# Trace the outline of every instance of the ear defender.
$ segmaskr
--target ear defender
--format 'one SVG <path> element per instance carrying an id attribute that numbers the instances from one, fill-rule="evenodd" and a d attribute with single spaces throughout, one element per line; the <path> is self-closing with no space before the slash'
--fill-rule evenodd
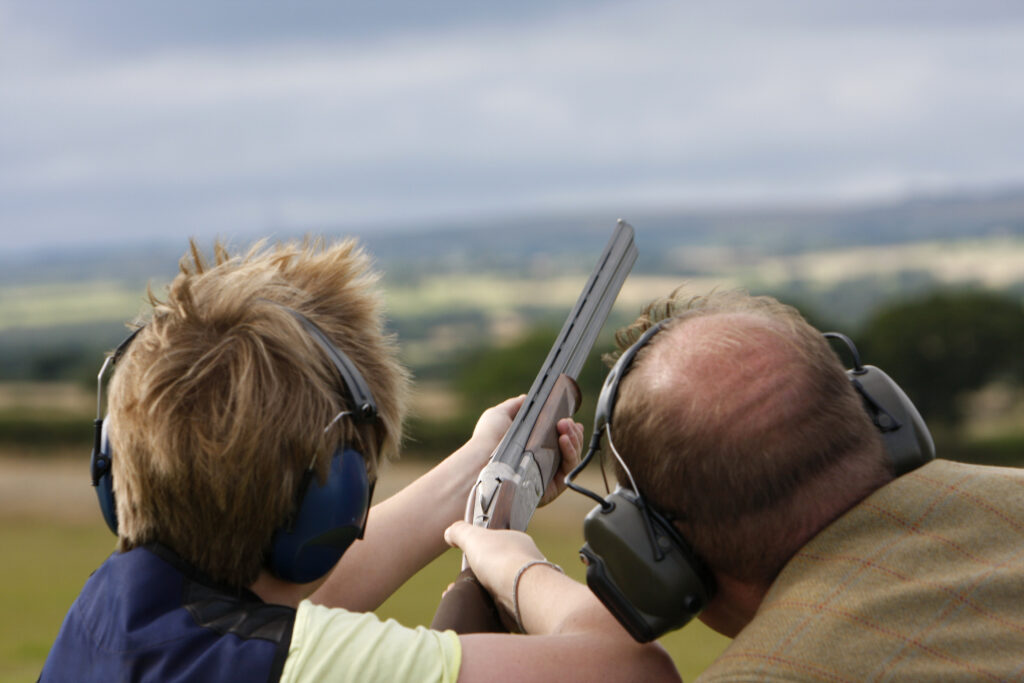
<path id="1" fill-rule="evenodd" d="M 116 505 L 113 490 L 109 440 L 107 433 L 107 422 L 103 419 L 98 418 L 94 422 L 94 442 L 90 464 L 91 481 L 96 493 L 103 517 L 108 527 L 116 536 L 118 532 L 118 526 L 116 514 Z"/>
<path id="2" fill-rule="evenodd" d="M 594 431 L 586 455 L 566 478 L 566 485 L 600 503 L 584 519 L 585 544 L 579 553 L 585 565 L 587 585 L 637 642 L 648 642 L 671 630 L 680 628 L 700 613 L 713 596 L 716 588 L 712 574 L 668 518 L 652 507 L 639 492 L 631 473 L 616 451 L 610 435 L 611 418 L 621 380 L 627 374 L 636 355 L 664 326 L 659 322 L 647 330 L 619 359 L 606 378 L 597 402 Z M 574 483 L 574 479 L 600 449 L 601 438 L 609 431 L 609 447 L 630 480 L 633 490 L 619 486 L 607 498 Z"/>
<path id="3" fill-rule="evenodd" d="M 289 522 L 275 531 L 268 563 L 271 571 L 280 578 L 296 583 L 307 583 L 324 575 L 334 566 L 351 543 L 363 536 L 372 494 L 373 485 L 368 481 L 367 470 L 362 454 L 352 449 L 343 449 L 336 452 L 331 460 L 330 472 L 324 484 L 320 485 L 310 469 L 305 472 L 299 492 L 299 499 L 295 513 Z"/>
<path id="4" fill-rule="evenodd" d="M 919 412 L 904 391 L 885 372 L 874 366 L 861 364 L 859 352 L 850 337 L 837 332 L 828 332 L 823 335 L 828 339 L 835 339 L 843 342 L 849 350 L 854 361 L 854 366 L 847 370 L 847 375 L 863 402 L 866 411 L 881 434 L 886 452 L 893 466 L 896 477 L 922 466 L 935 458 L 935 448 L 932 436 Z"/>
<path id="5" fill-rule="evenodd" d="M 629 489 L 618 487 L 605 500 L 606 505 L 596 506 L 584 519 L 584 535 L 586 542 L 579 554 L 586 566 L 586 578 L 589 588 L 638 642 L 648 642 L 671 630 L 680 628 L 700 613 L 713 595 L 715 583 L 711 574 L 671 523 Z"/>
<path id="6" fill-rule="evenodd" d="M 296 494 L 295 508 L 288 521 L 274 532 L 266 565 L 277 576 L 293 583 L 306 583 L 317 579 L 329 572 L 352 542 L 363 537 L 375 482 L 370 482 L 364 454 L 343 445 L 332 455 L 326 480 L 320 485 L 315 475 L 315 458 L 304 472 Z M 376 449 L 376 428 L 378 424 L 378 409 L 368 385 L 354 364 L 312 321 L 295 311 L 285 308 L 298 320 L 314 342 L 322 349 L 337 371 L 340 391 L 350 409 L 339 414 L 324 430 L 330 429 L 339 418 L 347 417 L 353 421 L 367 448 Z M 108 368 L 116 363 L 142 328 L 138 328 L 105 361 L 98 375 L 97 417 L 94 423 L 94 441 L 90 464 L 90 475 L 104 519 L 115 536 L 118 532 L 112 468 L 112 453 L 106 419 L 101 418 L 103 377 Z"/>
<path id="7" fill-rule="evenodd" d="M 620 357 L 607 376 L 597 402 L 593 435 L 586 454 L 565 480 L 568 486 L 600 503 L 584 519 L 585 544 L 580 552 L 590 589 L 638 642 L 649 642 L 671 630 L 678 629 L 698 615 L 715 595 L 714 576 L 669 519 L 650 505 L 640 493 L 630 471 L 617 452 L 611 438 L 611 420 L 620 383 L 629 370 L 638 352 L 662 329 L 666 321 L 661 321 L 649 329 Z M 934 442 L 922 418 L 902 389 L 878 367 L 862 365 L 853 341 L 840 333 L 826 333 L 824 337 L 844 341 L 856 361 L 847 374 L 880 434 L 898 477 L 935 458 Z M 628 476 L 633 489 L 619 486 L 606 498 L 572 482 L 595 455 L 607 430 L 610 450 Z"/>
<path id="8" fill-rule="evenodd" d="M 97 416 L 93 423 L 94 429 L 94 436 L 90 462 L 91 483 L 95 490 L 102 515 L 109 529 L 116 535 L 118 534 L 118 524 L 116 514 L 116 502 L 114 497 L 111 452 L 107 422 L 102 413 L 102 405 L 103 379 L 107 369 L 115 365 L 135 338 L 143 328 L 139 327 L 135 330 L 118 345 L 112 354 L 105 359 L 97 376 Z"/>

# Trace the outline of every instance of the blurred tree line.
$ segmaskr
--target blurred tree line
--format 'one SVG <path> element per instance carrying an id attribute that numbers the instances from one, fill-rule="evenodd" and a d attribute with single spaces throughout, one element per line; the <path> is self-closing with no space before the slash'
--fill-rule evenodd
<path id="1" fill-rule="evenodd" d="M 1014 294 L 969 290 L 937 290 L 916 298 L 892 302 L 878 308 L 855 330 L 843 330 L 855 340 L 863 362 L 883 368 L 909 395 L 930 426 L 941 457 L 995 464 L 1024 465 L 1024 426 L 983 440 L 968 438 L 962 429 L 968 416 L 969 399 L 980 390 L 994 386 L 1004 387 L 1024 401 L 1024 354 L 1020 353 L 1024 332 L 1024 302 Z M 558 332 L 553 328 L 537 328 L 510 346 L 480 349 L 463 357 L 453 369 L 452 386 L 462 399 L 462 410 L 456 418 L 439 421 L 413 420 L 409 431 L 418 450 L 448 452 L 464 442 L 481 410 L 509 396 L 527 390 Z M 589 430 L 596 399 L 607 369 L 599 357 L 614 348 L 609 331 L 598 342 L 578 381 L 585 397 L 577 417 Z M 797 304 L 811 322 L 824 331 L 832 328 L 826 316 Z"/>
<path id="2" fill-rule="evenodd" d="M 971 413 L 971 398 L 984 388 L 1003 387 L 1019 399 L 1024 395 L 1024 357 L 1019 348 L 1024 335 L 1024 303 L 1019 295 L 981 290 L 938 290 L 910 299 L 894 301 L 877 308 L 857 329 L 841 329 L 856 341 L 863 362 L 882 367 L 911 397 L 932 429 L 940 454 L 946 458 L 1008 464 L 1024 464 L 1024 424 L 984 439 L 968 438 L 965 425 L 979 416 Z M 432 367 L 415 368 L 417 375 L 442 384 L 457 397 L 458 410 L 447 418 L 413 416 L 409 425 L 409 453 L 431 458 L 441 457 L 465 442 L 482 410 L 512 395 L 527 392 L 557 333 L 560 321 L 536 326 L 512 344 L 473 349 Z M 103 348 L 92 344 L 25 346 L 14 353 L 5 348 L 0 368 L 0 381 L 73 381 L 93 391 Z M 65 444 L 88 448 L 91 426 L 89 419 L 57 413 L 47 416 L 27 415 L 21 410 L 0 411 L 0 446 L 13 444 L 45 446 Z M 611 324 L 598 341 L 578 380 L 585 398 L 576 418 L 590 430 L 595 400 L 607 371 L 599 356 L 613 349 Z M 820 330 L 833 328 L 827 315 L 793 301 Z"/>
<path id="3" fill-rule="evenodd" d="M 864 361 L 883 368 L 903 387 L 931 428 L 939 456 L 946 458 L 994 464 L 1024 465 L 1024 423 L 984 439 L 970 438 L 965 432 L 966 422 L 984 420 L 990 415 L 971 413 L 971 398 L 985 388 L 1003 388 L 1020 400 L 1024 383 L 1024 356 L 1020 347 L 1024 336 L 1024 306 L 1020 297 L 980 290 L 936 291 L 917 299 L 890 304 L 879 309 L 867 320 L 862 331 Z"/>

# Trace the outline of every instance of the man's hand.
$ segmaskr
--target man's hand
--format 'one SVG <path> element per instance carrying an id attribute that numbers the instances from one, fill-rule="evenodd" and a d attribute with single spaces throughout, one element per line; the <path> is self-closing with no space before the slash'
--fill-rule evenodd
<path id="1" fill-rule="evenodd" d="M 525 394 L 509 399 L 484 411 L 478 421 L 470 441 L 481 458 L 480 467 L 486 466 L 487 460 L 501 441 L 524 402 Z M 545 505 L 555 499 L 565 488 L 564 478 L 579 462 L 582 450 L 584 431 L 583 425 L 567 417 L 557 423 L 561 461 L 559 469 L 548 486 L 539 504 Z"/>
<path id="2" fill-rule="evenodd" d="M 583 443 L 584 431 L 583 425 L 569 418 L 565 418 L 556 423 L 559 434 L 559 443 L 561 458 L 559 469 L 554 475 L 539 503 L 540 507 L 547 504 L 559 496 L 565 488 L 565 476 L 579 463 Z"/>

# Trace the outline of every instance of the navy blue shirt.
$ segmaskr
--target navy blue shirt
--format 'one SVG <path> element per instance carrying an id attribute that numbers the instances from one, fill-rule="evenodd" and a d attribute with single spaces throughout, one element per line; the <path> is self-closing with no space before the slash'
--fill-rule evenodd
<path id="1" fill-rule="evenodd" d="M 296 610 L 286 606 L 265 604 L 249 590 L 231 590 L 202 576 L 168 549 L 155 544 L 112 555 L 92 574 L 68 613 L 42 671 L 39 681 L 158 681 L 162 683 L 230 681 L 278 681 L 287 656 Z"/>

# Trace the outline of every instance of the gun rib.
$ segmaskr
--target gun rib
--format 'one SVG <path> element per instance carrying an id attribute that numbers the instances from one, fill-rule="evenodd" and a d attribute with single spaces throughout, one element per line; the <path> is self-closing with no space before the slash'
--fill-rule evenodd
<path id="1" fill-rule="evenodd" d="M 634 241 L 634 228 L 624 221 L 620 220 L 582 292 L 572 309 L 513 423 L 495 452 L 492 461 L 501 461 L 513 466 L 517 464 L 529 436 L 543 406 L 537 398 L 547 396 L 559 375 L 564 374 L 577 378 L 628 274 L 637 257 L 637 250 Z"/>

